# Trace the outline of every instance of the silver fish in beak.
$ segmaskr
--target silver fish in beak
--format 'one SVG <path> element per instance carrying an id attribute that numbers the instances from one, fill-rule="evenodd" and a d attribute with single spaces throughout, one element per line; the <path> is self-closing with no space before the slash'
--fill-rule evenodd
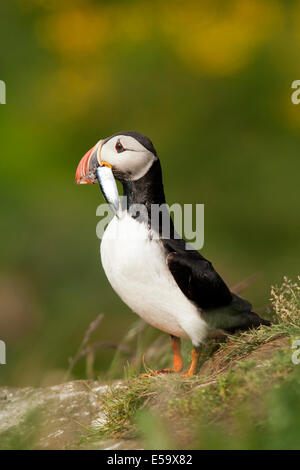
<path id="1" fill-rule="evenodd" d="M 92 149 L 87 152 L 81 160 L 77 168 L 75 180 L 77 184 L 95 184 L 98 182 L 101 190 L 106 201 L 107 201 L 115 215 L 118 215 L 120 207 L 120 201 L 116 182 L 110 165 L 106 162 L 101 160 L 101 154 L 102 140 L 100 140 Z"/>
<path id="2" fill-rule="evenodd" d="M 100 186 L 100 188 L 105 199 L 110 206 L 115 215 L 118 216 L 119 211 L 120 207 L 120 201 L 117 187 L 115 179 L 113 175 L 112 169 L 108 167 L 103 165 L 96 168 L 96 176 Z"/>

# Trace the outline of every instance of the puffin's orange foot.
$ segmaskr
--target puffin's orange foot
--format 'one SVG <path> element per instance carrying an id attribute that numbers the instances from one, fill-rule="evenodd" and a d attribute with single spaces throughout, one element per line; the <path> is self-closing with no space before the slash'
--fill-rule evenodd
<path id="1" fill-rule="evenodd" d="M 140 375 L 140 377 L 151 377 L 155 376 L 159 374 L 168 373 L 181 372 L 183 364 L 181 355 L 180 350 L 180 339 L 171 335 L 172 341 L 172 346 L 174 354 L 173 365 L 173 369 L 167 368 L 163 369 L 147 374 L 145 373 Z"/>
<path id="2" fill-rule="evenodd" d="M 192 377 L 190 376 L 194 375 L 194 373 L 190 373 L 189 370 L 187 373 L 183 374 L 181 374 L 181 376 L 187 378 L 188 377 Z"/>
<path id="3" fill-rule="evenodd" d="M 200 349 L 196 348 L 192 350 L 192 361 L 189 369 L 187 373 L 186 374 L 182 374 L 183 377 L 190 377 L 195 374 L 197 367 L 199 356 L 199 350 Z"/>
<path id="4" fill-rule="evenodd" d="M 165 368 L 167 369 L 163 369 L 156 371 L 153 372 L 148 374 L 144 373 L 145 374 L 140 374 L 140 377 L 153 377 L 159 374 L 167 373 L 171 373 L 176 372 L 172 369 L 171 369 Z"/>

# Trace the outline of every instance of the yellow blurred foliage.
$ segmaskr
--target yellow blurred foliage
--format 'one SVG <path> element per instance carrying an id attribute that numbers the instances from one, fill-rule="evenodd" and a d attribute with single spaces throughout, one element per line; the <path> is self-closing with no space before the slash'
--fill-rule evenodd
<path id="1" fill-rule="evenodd" d="M 104 46 L 120 41 L 120 45 L 129 41 L 140 41 L 146 38 L 154 39 L 158 32 L 168 40 L 169 45 L 185 63 L 193 68 L 199 68 L 203 73 L 216 74 L 224 74 L 233 73 L 247 63 L 256 47 L 260 45 L 277 31 L 281 24 L 281 9 L 278 2 L 262 0 L 232 0 L 228 2 L 187 0 L 184 4 L 178 0 L 168 0 L 164 2 L 155 2 L 142 1 L 138 3 L 125 2 L 112 5 L 93 5 L 89 2 L 76 1 L 60 4 L 53 0 L 50 4 L 57 4 L 39 22 L 38 35 L 42 43 L 67 58 L 71 56 L 82 57 L 104 50 Z"/>
<path id="2" fill-rule="evenodd" d="M 248 63 L 255 49 L 271 36 L 275 29 L 278 30 L 281 24 L 280 6 L 277 2 L 260 0 L 235 0 L 228 2 L 218 2 L 204 1 L 198 2 L 191 0 L 184 3 L 177 1 L 169 1 L 164 8 L 164 18 L 161 24 L 183 61 L 194 69 L 200 69 L 201 73 L 215 75 L 225 75 L 232 74 Z"/>
<path id="3" fill-rule="evenodd" d="M 69 9 L 52 13 L 38 23 L 37 32 L 42 43 L 49 48 L 53 49 L 57 52 L 63 55 L 64 59 L 69 58 L 82 60 L 97 52 L 104 39 L 107 35 L 108 26 L 108 22 L 103 11 L 99 14 L 89 7 L 81 8 L 76 6 Z"/>
<path id="4" fill-rule="evenodd" d="M 93 75 L 99 65 L 104 75 L 111 76 L 110 58 L 118 55 L 123 47 L 129 48 L 144 41 L 155 41 L 158 35 L 185 66 L 198 74 L 213 76 L 225 76 L 232 75 L 248 64 L 258 47 L 262 46 L 282 25 L 281 5 L 275 0 L 231 0 L 226 2 L 207 0 L 198 1 L 188 0 L 183 3 L 178 0 L 128 2 L 96 3 L 79 0 L 60 2 L 56 0 L 30 0 L 29 4 L 41 11 L 36 20 L 36 31 L 39 42 L 47 49 L 60 57 L 61 61 L 52 72 L 56 76 L 48 78 L 50 95 L 55 96 L 55 89 L 50 90 L 59 83 L 65 86 L 65 105 L 64 112 L 76 113 L 88 108 L 97 87 L 101 85 L 103 93 L 109 90 L 102 87 L 106 85 L 114 89 L 114 76 L 100 84 Z M 23 6 L 29 3 L 24 0 L 19 0 Z M 75 94 L 76 101 L 71 100 Z"/>

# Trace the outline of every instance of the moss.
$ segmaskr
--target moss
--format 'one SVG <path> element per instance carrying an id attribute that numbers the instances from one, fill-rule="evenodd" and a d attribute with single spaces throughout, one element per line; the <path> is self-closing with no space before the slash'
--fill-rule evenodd
<path id="1" fill-rule="evenodd" d="M 0 450 L 27 450 L 32 449 L 34 443 L 39 431 L 40 414 L 41 410 L 37 409 L 36 410 L 28 412 L 20 424 L 12 427 L 6 431 L 0 433 Z"/>

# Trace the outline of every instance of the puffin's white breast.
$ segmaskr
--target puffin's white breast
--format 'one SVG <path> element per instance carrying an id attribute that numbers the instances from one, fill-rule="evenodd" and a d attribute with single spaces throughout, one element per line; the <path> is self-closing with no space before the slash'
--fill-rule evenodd
<path id="1" fill-rule="evenodd" d="M 201 344 L 207 333 L 207 327 L 205 322 L 201 317 L 196 307 L 185 296 L 177 285 L 167 266 L 163 246 L 159 240 L 153 240 L 149 238 L 150 233 L 145 224 L 136 221 L 124 211 L 119 219 L 114 217 L 108 226 L 104 234 L 101 245 L 101 258 L 103 267 L 109 281 L 114 289 L 125 303 L 136 313 L 153 326 L 163 331 L 178 337 L 189 337 L 195 345 Z"/>

